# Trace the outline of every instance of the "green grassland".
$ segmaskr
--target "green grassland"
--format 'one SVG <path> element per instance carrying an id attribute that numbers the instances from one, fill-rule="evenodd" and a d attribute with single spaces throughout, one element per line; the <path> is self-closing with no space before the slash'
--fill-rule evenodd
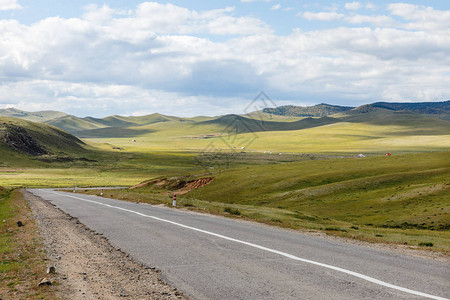
<path id="1" fill-rule="evenodd" d="M 433 115 L 415 115 L 391 113 L 387 116 L 376 112 L 373 116 L 350 116 L 343 119 L 322 118 L 323 121 L 313 123 L 305 119 L 294 122 L 246 122 L 244 118 L 235 119 L 229 118 L 203 122 L 161 122 L 143 126 L 126 128 L 132 137 L 117 138 L 117 133 L 112 129 L 107 132 L 102 132 L 101 137 L 84 139 L 91 142 L 104 142 L 123 148 L 127 151 L 138 152 L 156 151 L 161 150 L 202 152 L 211 145 L 218 150 L 225 151 L 246 147 L 248 151 L 263 151 L 302 153 L 341 153 L 345 154 L 365 152 L 375 153 L 400 152 L 443 151 L 450 149 L 450 130 L 449 122 Z M 136 143 L 130 143 L 132 138 L 136 139 Z M 295 129 L 297 125 L 300 129 Z"/>
<path id="2" fill-rule="evenodd" d="M 121 185 L 129 186 L 145 179 L 165 174 L 174 175 L 193 171 L 200 168 L 194 162 L 194 154 L 176 153 L 168 151 L 134 153 L 121 150 L 109 144 L 85 143 L 77 138 L 53 126 L 40 123 L 34 123 L 20 119 L 0 117 L 0 185 L 12 187 L 24 186 L 29 187 L 59 187 L 79 185 L 90 186 L 116 186 Z M 47 153 L 43 155 L 31 155 L 23 151 L 12 148 L 3 141 L 8 129 L 11 124 L 26 130 L 28 138 L 38 142 Z M 18 135 L 16 139 L 20 140 L 23 136 Z"/>
<path id="3" fill-rule="evenodd" d="M 441 115 L 398 112 L 382 108 L 366 113 L 349 112 L 318 118 L 274 116 L 257 113 L 240 116 L 233 115 L 218 117 L 179 118 L 156 114 L 140 117 L 83 118 L 82 121 L 64 116 L 56 119 L 80 136 L 81 140 L 51 125 L 38 124 L 12 118 L 0 118 L 0 124 L 12 124 L 23 128 L 48 152 L 43 155 L 33 155 L 14 150 L 4 140 L 9 126 L 0 126 L 0 185 L 14 187 L 131 186 L 154 178 L 211 176 L 215 178 L 211 184 L 179 196 L 180 205 L 192 209 L 254 220 L 284 227 L 323 230 L 331 234 L 377 242 L 405 243 L 416 246 L 421 243 L 433 243 L 433 249 L 450 250 L 449 238 L 450 132 L 449 120 Z M 168 190 L 161 190 L 148 186 L 132 190 L 107 191 L 105 195 L 126 200 L 169 204 Z M 360 152 L 369 157 L 358 159 L 354 157 Z M 384 156 L 388 151 L 393 156 Z"/>
<path id="4" fill-rule="evenodd" d="M 421 154 L 407 154 L 396 156 L 385 156 L 362 158 L 320 159 L 278 164 L 265 164 L 227 169 L 220 172 L 212 172 L 207 176 L 213 176 L 214 180 L 211 184 L 178 196 L 179 205 L 192 209 L 254 220 L 279 226 L 320 230 L 333 234 L 376 242 L 388 242 L 415 245 L 422 243 L 433 243 L 435 249 L 450 250 L 450 159 L 450 151 Z M 178 191 L 150 185 L 130 190 L 106 191 L 105 196 L 134 201 L 141 201 L 151 203 L 170 203 L 169 195 Z M 96 194 L 98 190 L 87 193 Z"/>
<path id="5" fill-rule="evenodd" d="M 19 190 L 13 190 L 0 187 L 0 294 L 0 298 L 7 299 L 55 299 L 54 292 L 47 287 L 38 287 L 39 281 L 44 277 L 49 275 L 45 273 L 45 253 L 39 236 L 37 227 L 31 215 L 31 211 Z M 25 225 L 22 227 L 18 227 L 16 222 L 20 220 Z"/>

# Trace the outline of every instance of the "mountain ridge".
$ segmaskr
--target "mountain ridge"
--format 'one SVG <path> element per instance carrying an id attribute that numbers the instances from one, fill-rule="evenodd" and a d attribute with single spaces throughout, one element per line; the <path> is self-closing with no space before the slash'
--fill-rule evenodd
<path id="1" fill-rule="evenodd" d="M 307 107 L 288 105 L 273 108 L 269 108 L 243 115 L 232 114 L 213 117 L 201 117 L 185 118 L 165 115 L 157 113 L 141 116 L 125 116 L 115 115 L 102 118 L 87 117 L 81 118 L 61 112 L 53 111 L 29 112 L 19 110 L 12 108 L 0 110 L 0 115 L 14 116 L 24 120 L 36 119 L 40 122 L 55 126 L 77 136 L 102 137 L 104 133 L 109 136 L 116 131 L 122 137 L 139 135 L 152 132 L 151 126 L 158 124 L 177 124 L 183 123 L 196 125 L 214 125 L 225 129 L 232 124 L 236 124 L 236 129 L 242 132 L 275 131 L 296 130 L 342 122 L 395 122 L 399 114 L 416 115 L 439 115 L 440 119 L 450 121 L 450 100 L 441 102 L 421 102 L 415 103 L 377 102 L 356 107 L 333 105 L 323 103 Z"/>
<path id="2" fill-rule="evenodd" d="M 354 107 L 342 106 L 326 104 L 327 103 L 323 103 L 312 106 L 305 107 L 292 105 L 281 106 L 274 108 L 264 108 L 263 111 L 265 113 L 284 116 L 303 117 L 322 117 L 330 115 L 337 113 L 341 113 L 356 108 Z"/>

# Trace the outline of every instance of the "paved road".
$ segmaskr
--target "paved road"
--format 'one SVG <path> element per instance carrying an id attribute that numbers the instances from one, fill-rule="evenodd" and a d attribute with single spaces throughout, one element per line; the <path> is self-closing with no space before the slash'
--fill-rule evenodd
<path id="1" fill-rule="evenodd" d="M 138 261 L 161 270 L 163 279 L 195 299 L 427 299 L 450 299 L 450 263 L 419 258 L 302 234 L 296 232 L 218 217 L 91 196 L 39 189 L 29 191 L 51 202 L 92 229 L 105 235 L 113 245 L 128 253 Z"/>

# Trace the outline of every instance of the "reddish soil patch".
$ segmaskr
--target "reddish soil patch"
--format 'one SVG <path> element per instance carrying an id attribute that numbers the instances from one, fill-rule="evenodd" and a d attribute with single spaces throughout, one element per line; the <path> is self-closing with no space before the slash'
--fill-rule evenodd
<path id="1" fill-rule="evenodd" d="M 214 177 L 207 177 L 190 180 L 186 177 L 185 178 L 181 177 L 173 177 L 171 178 L 166 178 L 160 179 L 144 182 L 130 188 L 131 189 L 146 187 L 152 187 L 156 189 L 162 189 L 170 191 L 180 195 L 188 193 L 188 192 L 205 186 L 211 183 L 214 179 Z"/>

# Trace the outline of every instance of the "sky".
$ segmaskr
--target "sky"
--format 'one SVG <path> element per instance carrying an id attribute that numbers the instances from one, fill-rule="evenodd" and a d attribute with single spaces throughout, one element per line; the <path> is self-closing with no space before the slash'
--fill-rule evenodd
<path id="1" fill-rule="evenodd" d="M 175 116 L 217 115 L 243 112 L 262 91 L 272 99 L 271 106 L 288 104 L 306 106 L 322 103 L 353 106 L 381 101 L 392 102 L 415 102 L 444 101 L 450 99 L 450 1 L 439 0 L 375 1 L 232 0 L 228 1 L 204 0 L 143 1 L 127 0 L 100 1 L 0 0 L 0 108 L 13 107 L 27 111 L 56 110 L 80 116 L 142 115 L 156 112 Z"/>

